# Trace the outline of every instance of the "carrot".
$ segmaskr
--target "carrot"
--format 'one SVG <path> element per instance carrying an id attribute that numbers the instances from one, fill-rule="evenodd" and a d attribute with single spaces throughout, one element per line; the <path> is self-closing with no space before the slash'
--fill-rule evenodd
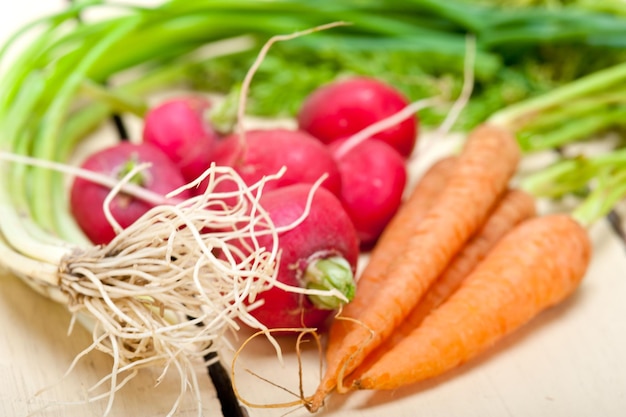
<path id="1" fill-rule="evenodd" d="M 370 255 L 369 260 L 361 276 L 384 276 L 389 268 L 407 243 L 416 225 L 426 214 L 447 183 L 457 159 L 455 156 L 448 156 L 437 161 L 427 170 L 417 183 L 404 203 L 389 223 L 378 239 Z M 330 340 L 344 339 L 348 326 L 332 326 L 330 333 Z M 369 301 L 364 299 L 367 295 L 374 297 L 377 295 L 373 292 L 369 294 L 361 294 L 360 306 L 368 309 Z M 334 353 L 341 353 L 338 351 L 328 350 L 327 355 Z M 352 314 L 359 314 L 353 307 Z"/>
<path id="2" fill-rule="evenodd" d="M 369 260 L 361 276 L 380 276 L 386 274 L 389 268 L 402 251 L 411 237 L 413 230 L 408 225 L 417 221 L 425 216 L 445 186 L 457 161 L 457 156 L 448 156 L 437 161 L 427 169 L 415 186 L 404 203 L 389 223 L 379 238 L 369 257 Z"/>
<path id="3" fill-rule="evenodd" d="M 452 261 L 441 276 L 429 289 L 422 299 L 403 323 L 415 327 L 433 310 L 443 303 L 461 284 L 463 280 L 488 253 L 500 239 L 518 224 L 536 215 L 535 202 L 531 195 L 519 189 L 512 189 L 507 192 L 480 231 L 470 239 L 466 245 Z"/>
<path id="4" fill-rule="evenodd" d="M 484 222 L 506 188 L 515 171 L 520 158 L 520 152 L 515 139 L 508 130 L 490 125 L 481 125 L 469 135 L 452 174 L 436 203 L 423 218 L 405 224 L 412 234 L 405 248 L 400 248 L 398 255 L 387 272 L 374 274 L 362 274 L 359 280 L 357 293 L 353 301 L 345 306 L 340 319 L 335 319 L 330 328 L 326 351 L 327 369 L 315 393 L 311 398 L 308 407 L 313 413 L 321 407 L 326 396 L 373 350 L 377 347 L 408 314 L 430 285 L 443 271 L 451 259 Z"/>
<path id="5" fill-rule="evenodd" d="M 481 353 L 506 335 L 526 323 L 545 309 L 562 301 L 576 289 L 584 276 L 590 260 L 592 247 L 587 231 L 569 215 L 555 214 L 527 220 L 506 235 L 468 277 L 461 286 L 444 304 L 427 316 L 419 327 L 395 347 L 380 358 L 373 366 L 354 382 L 354 388 L 365 389 L 392 389 L 442 374 Z"/>
<path id="6" fill-rule="evenodd" d="M 424 216 L 440 194 L 449 178 L 457 158 L 452 156 L 440 159 L 430 166 L 417 183 L 408 197 L 388 224 L 371 252 L 369 261 L 364 270 L 363 275 L 375 275 L 384 274 L 400 252 L 400 248 L 405 246 L 411 235 L 411 229 L 405 226 Z"/>
<path id="7" fill-rule="evenodd" d="M 381 345 L 365 359 L 363 363 L 350 375 L 348 384 L 362 374 L 387 352 L 415 330 L 428 314 L 440 305 L 456 291 L 467 276 L 498 242 L 505 235 L 518 224 L 536 215 L 534 198 L 530 194 L 518 189 L 511 189 L 503 197 L 479 232 L 472 237 L 465 246 L 455 257 L 437 280 L 431 286 L 420 301 L 405 319 Z"/>

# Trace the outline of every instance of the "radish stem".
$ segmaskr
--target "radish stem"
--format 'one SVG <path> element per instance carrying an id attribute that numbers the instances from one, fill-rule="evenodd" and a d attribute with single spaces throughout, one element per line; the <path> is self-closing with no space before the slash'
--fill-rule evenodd
<path id="1" fill-rule="evenodd" d="M 334 297 L 319 295 L 310 295 L 309 298 L 317 307 L 325 309 L 335 310 L 353 299 L 356 291 L 356 285 L 352 271 L 348 262 L 342 257 L 336 256 L 332 257 L 313 260 L 307 267 L 303 279 L 304 286 L 309 289 L 324 290 L 336 289 L 346 298 L 342 299 Z"/>

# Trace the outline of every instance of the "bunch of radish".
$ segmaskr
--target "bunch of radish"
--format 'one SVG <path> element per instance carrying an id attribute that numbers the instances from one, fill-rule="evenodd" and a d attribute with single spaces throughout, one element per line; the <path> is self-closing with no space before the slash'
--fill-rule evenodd
<path id="1" fill-rule="evenodd" d="M 364 129 L 399 112 L 410 103 L 394 88 L 374 78 L 352 77 L 321 86 L 305 99 L 298 114 L 296 128 L 260 128 L 239 132 L 221 128 L 209 118 L 216 106 L 210 100 L 193 95 L 176 97 L 158 104 L 145 114 L 142 144 L 122 143 L 96 153 L 84 162 L 84 168 L 121 179 L 135 165 L 146 162 L 152 164 L 131 181 L 163 195 L 196 179 L 213 164 L 232 167 L 246 184 L 252 185 L 261 179 L 282 172 L 277 179 L 266 182 L 260 198 L 261 205 L 281 231 L 278 236 L 281 253 L 278 280 L 295 288 L 338 290 L 344 297 L 327 297 L 284 290 L 278 286 L 270 288 L 249 304 L 254 304 L 251 314 L 269 328 L 322 327 L 331 312 L 353 297 L 355 290 L 355 274 L 359 252 L 372 247 L 400 205 L 407 180 L 406 160 L 415 147 L 418 131 L 417 117 L 410 117 L 369 137 L 354 139 Z M 88 209 L 78 204 L 72 205 L 75 218 L 88 237 L 96 244 L 105 244 L 116 235 L 103 213 L 93 208 L 102 206 L 109 189 L 86 180 L 76 179 L 71 192 L 73 201 L 84 201 L 85 195 L 95 205 Z M 109 204 L 113 216 L 122 227 L 131 223 L 152 205 L 120 192 Z M 202 184 L 177 195 L 178 200 L 205 192 Z M 220 191 L 228 192 L 229 182 L 222 182 Z M 242 241 L 242 255 L 247 244 Z"/>
<path id="2" fill-rule="evenodd" d="M 356 77 L 339 81 L 320 87 L 306 98 L 297 116 L 299 128 L 309 133 L 328 145 L 340 170 L 342 182 L 340 198 L 358 232 L 361 247 L 368 248 L 374 244 L 400 204 L 407 179 L 406 159 L 413 151 L 417 138 L 417 117 L 408 118 L 356 143 L 350 139 L 367 128 L 396 114 L 408 106 L 407 99 L 392 87 L 378 80 L 364 77 Z"/>

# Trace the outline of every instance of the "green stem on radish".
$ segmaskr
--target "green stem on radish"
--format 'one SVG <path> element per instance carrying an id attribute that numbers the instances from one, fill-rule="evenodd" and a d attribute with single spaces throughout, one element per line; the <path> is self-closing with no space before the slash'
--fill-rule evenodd
<path id="1" fill-rule="evenodd" d="M 136 172 L 124 183 L 132 184 L 142 187 L 145 183 L 145 174 L 140 171 L 137 171 L 138 166 L 142 165 L 140 161 L 139 162 L 137 158 L 133 157 L 124 164 L 121 169 L 117 174 L 117 179 L 121 180 L 127 176 L 134 171 Z"/>
<path id="2" fill-rule="evenodd" d="M 232 88 L 221 103 L 213 105 L 208 111 L 206 117 L 208 118 L 210 125 L 214 127 L 219 134 L 224 135 L 232 133 L 237 121 L 237 113 L 239 106 L 241 86 L 236 85 Z"/>
<path id="3" fill-rule="evenodd" d="M 356 290 L 356 286 L 353 273 L 348 262 L 342 257 L 335 256 L 327 258 L 318 259 L 310 263 L 306 269 L 303 278 L 305 288 L 319 290 L 337 290 L 344 295 L 345 299 L 341 299 L 333 296 L 308 295 L 309 299 L 317 308 L 335 310 L 353 299 Z"/>

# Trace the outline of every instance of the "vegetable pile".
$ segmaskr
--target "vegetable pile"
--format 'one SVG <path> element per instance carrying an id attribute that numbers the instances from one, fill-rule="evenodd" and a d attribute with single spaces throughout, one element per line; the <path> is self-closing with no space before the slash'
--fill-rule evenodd
<path id="1" fill-rule="evenodd" d="M 391 389 L 437 375 L 471 358 L 545 308 L 558 302 L 571 293 L 583 277 L 589 260 L 591 244 L 584 229 L 567 215 L 544 216 L 533 220 L 534 204 L 523 197 L 510 204 L 510 194 L 505 194 L 520 159 L 519 146 L 510 132 L 497 126 L 483 125 L 472 132 L 438 196 L 433 198 L 431 207 L 420 215 L 412 212 L 411 220 L 397 226 L 411 231 L 401 240 L 392 243 L 401 250 L 381 268 L 372 260 L 361 276 L 356 297 L 341 313 L 331 327 L 326 354 L 328 369 L 310 405 L 315 412 L 331 389 L 343 390 L 344 378 L 348 378 L 347 386 L 360 389 Z M 485 248 L 475 249 L 470 240 L 474 236 L 487 242 L 480 229 L 491 229 L 491 222 L 501 222 L 500 205 L 515 204 L 513 221 L 504 228 Z M 461 280 L 448 289 L 448 280 L 459 281 L 456 277 L 448 278 L 458 263 L 466 265 Z M 420 303 L 427 291 L 437 295 L 431 310 L 424 312 L 419 310 L 432 307 Z M 561 253 L 561 262 L 552 255 L 552 251 Z M 388 340 L 380 352 L 369 354 Z M 378 245 L 380 251 L 391 251 Z"/>
<path id="2" fill-rule="evenodd" d="M 141 164 L 152 164 L 149 168 L 126 180 L 162 196 L 175 191 L 174 200 L 180 204 L 207 193 L 206 180 L 194 187 L 186 187 L 216 166 L 230 168 L 240 181 L 217 176 L 210 192 L 221 195 L 221 204 L 226 211 L 236 207 L 240 182 L 251 188 L 262 181 L 263 189 L 258 201 L 278 231 L 280 258 L 277 280 L 293 287 L 339 291 L 343 299 L 329 296 L 290 294 L 279 288 L 270 289 L 258 297 L 251 297 L 250 304 L 255 307 L 249 312 L 264 326 L 271 328 L 321 328 L 331 312 L 353 297 L 355 290 L 354 278 L 359 250 L 374 244 L 400 204 L 407 179 L 406 157 L 412 153 L 417 140 L 416 117 L 410 117 L 371 136 L 354 136 L 375 123 L 383 122 L 409 105 L 408 101 L 394 89 L 375 79 L 361 77 L 344 79 L 320 87 L 303 103 L 297 128 L 244 128 L 241 132 L 225 131 L 217 132 L 211 119 L 213 109 L 219 107 L 204 98 L 191 95 L 171 98 L 148 109 L 143 125 L 142 142 L 137 144 L 124 141 L 91 154 L 80 168 L 121 180 Z M 71 184 L 70 201 L 73 215 L 81 229 L 94 245 L 106 245 L 155 205 L 123 192 L 111 198 L 110 189 L 87 178 L 78 178 Z M 256 245 L 272 248 L 271 236 L 256 236 Z M 243 262 L 248 255 L 250 243 L 243 240 L 239 246 Z M 207 224 L 200 228 L 202 232 L 227 232 Z M 315 130 L 320 126 L 324 127 L 324 134 Z M 346 99 L 345 88 L 353 94 Z"/>
<path id="3" fill-rule="evenodd" d="M 310 411 L 318 411 L 331 390 L 390 389 L 436 376 L 485 351 L 489 346 L 572 293 L 583 279 L 592 249 L 586 230 L 626 195 L 623 149 L 618 141 L 608 154 L 585 156 L 570 153 L 569 146 L 622 126 L 626 21 L 620 15 L 585 11 L 577 6 L 515 10 L 452 1 L 412 0 L 401 8 L 383 1 L 316 2 L 277 0 L 271 2 L 170 0 L 149 8 L 86 0 L 25 27 L 0 49 L 0 169 L 0 261 L 38 291 L 63 304 L 94 333 L 92 347 L 113 356 L 108 405 L 126 380 L 120 377 L 146 366 L 176 367 L 183 381 L 180 396 L 190 387 L 199 400 L 199 386 L 192 373 L 197 360 L 215 366 L 227 334 L 247 326 L 267 333 L 329 330 L 325 374 L 316 393 L 302 402 Z M 439 124 L 460 92 L 469 35 L 475 40 L 474 91 L 455 128 L 470 132 L 459 154 L 439 160 L 409 191 L 407 166 L 424 129 Z M 75 166 L 78 145 L 114 116 L 119 126 L 129 119 L 141 120 L 141 135 L 132 138 L 124 129 L 114 145 L 99 145 Z M 256 71 L 253 83 L 243 88 L 261 44 L 277 34 L 318 27 L 332 21 L 346 23 L 277 44 Z M 557 67 L 558 56 L 541 64 L 555 72 L 546 78 L 537 65 L 555 47 L 604 57 L 584 66 Z M 572 214 L 536 214 L 536 197 L 583 197 Z M 517 168 L 523 156 L 545 150 L 559 150 L 556 164 L 528 175 Z M 243 108 L 247 115 L 293 116 L 291 127 L 248 128 L 241 118 Z M 34 35 L 15 61 L 7 63 L 6 55 L 25 34 Z M 152 94 L 182 87 L 187 91 L 155 102 Z M 90 21 L 87 11 L 115 11 L 112 16 Z M 423 98 L 435 99 L 415 116 L 413 106 Z M 357 277 L 359 255 L 367 252 L 370 259 Z"/>

